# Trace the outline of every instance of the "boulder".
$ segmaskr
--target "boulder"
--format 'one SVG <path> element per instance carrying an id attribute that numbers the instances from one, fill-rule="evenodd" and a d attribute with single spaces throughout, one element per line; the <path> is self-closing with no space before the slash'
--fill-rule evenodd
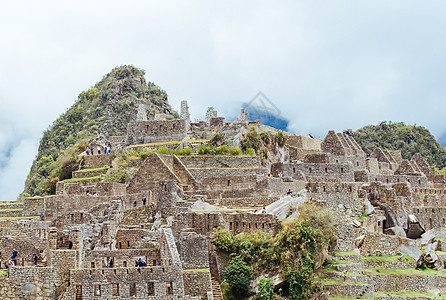
<path id="1" fill-rule="evenodd" d="M 404 229 L 402 227 L 398 226 L 393 226 L 395 227 L 388 228 L 384 230 L 384 232 L 385 234 L 394 235 L 406 238 L 406 233 Z"/>
<path id="2" fill-rule="evenodd" d="M 425 231 L 419 223 L 418 222 L 416 223 L 411 223 L 409 224 L 409 228 L 406 234 L 407 237 L 413 239 L 417 239 L 421 237 L 425 232 Z"/>
<path id="3" fill-rule="evenodd" d="M 408 245 L 402 244 L 399 249 L 401 253 L 402 253 L 409 256 L 415 260 L 417 261 L 422 257 L 422 253 L 420 249 L 417 247 L 410 245 Z"/>
<path id="4" fill-rule="evenodd" d="M 434 230 L 430 230 L 421 235 L 421 245 L 426 245 L 432 242 L 436 236 Z"/>
<path id="5" fill-rule="evenodd" d="M 365 235 L 362 235 L 355 238 L 355 246 L 358 248 L 362 245 L 365 238 Z"/>
<path id="6" fill-rule="evenodd" d="M 365 198 L 364 203 L 364 209 L 366 214 L 370 216 L 371 215 L 375 213 L 375 209 L 371 203 L 367 198 Z"/>

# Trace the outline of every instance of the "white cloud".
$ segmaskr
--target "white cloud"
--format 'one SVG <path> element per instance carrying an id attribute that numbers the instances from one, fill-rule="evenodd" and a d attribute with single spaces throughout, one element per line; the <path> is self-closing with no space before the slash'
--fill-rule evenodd
<path id="1" fill-rule="evenodd" d="M 291 129 L 298 133 L 324 136 L 329 129 L 357 128 L 383 120 L 402 121 L 426 126 L 438 137 L 445 131 L 441 114 L 446 108 L 444 87 L 446 42 L 441 34 L 446 22 L 443 16 L 446 5 L 443 1 L 303 1 L 226 1 L 222 3 L 206 1 L 139 1 L 124 3 L 120 1 L 78 1 L 71 3 L 56 1 L 3 1 L 0 16 L 1 45 L 0 50 L 0 164 L 7 164 L 7 169 L 1 171 L 0 182 L 10 182 L 3 177 L 20 169 L 21 174 L 26 174 L 43 130 L 72 104 L 81 91 L 87 89 L 118 64 L 133 64 L 147 71 L 147 80 L 156 82 L 169 93 L 171 103 L 178 108 L 181 100 L 187 99 L 194 117 L 203 116 L 207 106 L 214 106 L 220 113 L 228 115 L 238 114 L 241 103 L 247 102 L 261 90 L 276 104 L 283 116 L 291 120 Z M 26 140 L 29 158 L 19 162 L 14 155 L 11 159 L 7 154 L 21 152 L 15 148 Z M 1 185 L 0 198 L 20 193 L 20 186 L 14 190 Z M 17 173 L 16 181 L 24 181 L 25 177 Z"/>

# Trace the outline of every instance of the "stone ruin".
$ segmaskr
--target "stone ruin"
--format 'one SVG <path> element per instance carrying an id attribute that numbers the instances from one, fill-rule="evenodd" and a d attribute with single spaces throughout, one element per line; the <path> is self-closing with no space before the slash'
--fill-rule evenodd
<path id="1" fill-rule="evenodd" d="M 429 263 L 437 267 L 445 256 L 434 250 L 441 250 L 441 242 L 432 243 L 436 235 L 441 239 L 446 222 L 446 187 L 441 183 L 443 178 L 417 154 L 409 160 L 403 159 L 400 152 L 377 149 L 368 157 L 350 134 L 330 131 L 322 141 L 303 136 L 289 135 L 287 142 L 265 166 L 258 156 L 233 156 L 180 156 L 152 153 L 136 167 L 133 177 L 126 184 L 97 181 L 97 175 L 108 170 L 86 170 L 100 167 L 117 157 L 116 153 L 88 156 L 83 155 L 82 169 L 74 172 L 72 177 L 83 180 L 57 183 L 56 195 L 23 199 L 19 202 L 0 203 L 0 250 L 4 264 L 14 249 L 19 251 L 17 266 L 10 266 L 9 275 L 0 275 L 0 292 L 2 299 L 223 299 L 219 284 L 223 279 L 224 263 L 210 242 L 215 228 L 222 227 L 233 233 L 264 231 L 274 235 L 282 229 L 281 222 L 291 203 L 299 203 L 311 199 L 335 212 L 338 239 L 335 248 L 339 253 L 338 258 L 352 262 L 336 266 L 337 270 L 344 272 L 343 280 L 337 272 L 326 275 L 335 281 L 348 280 L 359 284 L 331 284 L 326 292 L 333 296 L 352 298 L 374 298 L 374 291 L 386 292 L 395 289 L 425 292 L 437 289 L 446 293 L 446 280 L 442 277 L 420 277 L 415 285 L 412 277 L 380 276 L 361 272 L 365 268 L 373 267 L 372 263 L 359 261 L 359 255 L 392 255 L 407 254 L 420 263 L 429 254 Z M 217 132 L 223 133 L 230 139 L 241 135 L 250 125 L 273 134 L 278 130 L 248 120 L 246 111 L 233 123 L 226 122 L 212 109 L 208 109 L 205 121 L 191 122 L 187 102 L 181 102 L 181 119 L 149 122 L 143 118 L 143 106 L 138 111 L 137 122 L 129 124 L 126 137 L 110 138 L 110 142 L 126 140 L 126 146 L 198 139 L 209 139 Z M 400 262 L 392 267 L 407 267 L 409 263 Z M 36 266 L 32 263 L 35 253 L 39 258 Z M 428 250 L 426 256 L 419 251 L 422 247 Z M 286 195 L 289 190 L 296 192 L 297 196 Z M 259 213 L 265 206 L 267 213 Z"/>

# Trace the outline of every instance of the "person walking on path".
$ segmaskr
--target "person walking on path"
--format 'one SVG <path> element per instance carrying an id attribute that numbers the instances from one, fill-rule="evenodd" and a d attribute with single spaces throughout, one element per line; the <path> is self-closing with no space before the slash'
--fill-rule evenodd
<path id="1" fill-rule="evenodd" d="M 34 266 L 37 266 L 37 262 L 38 258 L 37 254 L 34 254 L 33 260 L 34 264 Z"/>

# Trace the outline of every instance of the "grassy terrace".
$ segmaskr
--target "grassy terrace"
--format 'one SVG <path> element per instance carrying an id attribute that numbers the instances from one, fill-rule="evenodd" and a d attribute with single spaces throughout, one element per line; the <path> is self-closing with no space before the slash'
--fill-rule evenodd
<path id="1" fill-rule="evenodd" d="M 325 268 L 321 271 L 324 273 L 334 273 L 339 275 L 348 276 L 359 276 L 363 275 L 359 273 L 345 272 L 341 272 L 336 270 L 332 267 L 327 267 L 329 268 Z"/>
<path id="2" fill-rule="evenodd" d="M 215 212 L 243 212 L 254 211 L 257 209 L 246 208 L 248 209 L 243 208 L 237 209 L 221 208 L 219 208 L 215 210 L 191 210 L 194 212 L 198 213 Z"/>
<path id="3" fill-rule="evenodd" d="M 337 251 L 335 254 L 335 256 L 359 256 L 359 254 L 353 251 Z"/>
<path id="4" fill-rule="evenodd" d="M 384 275 L 405 276 L 440 276 L 444 277 L 446 276 L 446 272 L 437 270 L 430 269 L 420 270 L 411 268 L 405 269 L 393 269 L 379 268 L 376 268 L 372 269 L 365 269 L 363 270 L 364 274 L 373 275 Z"/>
<path id="5" fill-rule="evenodd" d="M 359 283 L 354 282 L 350 282 L 338 280 L 335 280 L 323 278 L 321 279 L 317 279 L 315 280 L 321 282 L 325 285 L 335 285 L 339 284 L 352 285 L 366 285 L 366 283 L 357 282 Z"/>
<path id="6" fill-rule="evenodd" d="M 1 269 L 0 271 L 0 275 L 7 275 L 8 274 L 8 270 L 6 269 Z"/>
<path id="7" fill-rule="evenodd" d="M 180 144 L 183 142 L 181 141 L 171 141 L 167 142 L 151 143 L 145 144 L 141 144 L 133 145 L 129 146 L 129 148 L 146 147 L 152 147 L 170 145 L 175 145 Z M 202 143 L 209 142 L 209 140 L 203 139 L 195 139 L 197 140 L 192 139 L 190 140 L 189 140 L 185 143 Z"/>
<path id="8" fill-rule="evenodd" d="M 83 181 L 95 179 L 101 179 L 104 177 L 100 175 L 98 176 L 96 176 L 84 178 L 76 178 L 66 179 L 61 182 L 68 182 Z"/>
<path id="9" fill-rule="evenodd" d="M 11 208 L 9 209 L 0 209 L 0 212 L 11 211 L 23 211 L 23 209 L 21 208 Z"/>
<path id="10" fill-rule="evenodd" d="M 330 297 L 327 299 L 332 300 L 370 300 L 372 299 L 363 298 L 365 299 L 355 298 L 350 298 L 334 297 Z"/>
<path id="11" fill-rule="evenodd" d="M 83 172 L 94 171 L 106 170 L 109 169 L 109 166 L 105 166 L 107 167 L 95 168 L 91 168 L 79 170 L 75 171 L 75 173 L 79 173 Z"/>
<path id="12" fill-rule="evenodd" d="M 23 205 L 23 203 L 21 202 L 8 202 L 10 203 L 6 202 L 1 202 L 0 204 L 0 208 L 3 204 L 3 206 L 8 205 Z M 44 197 L 40 197 L 38 198 L 42 198 Z"/>
<path id="13" fill-rule="evenodd" d="M 262 169 L 265 167 L 259 166 L 253 166 L 249 167 L 190 167 L 187 169 L 197 169 L 212 170 L 229 169 L 237 169 L 235 170 L 244 169 Z"/>
<path id="14" fill-rule="evenodd" d="M 427 292 L 415 292 L 403 291 L 400 291 L 396 292 L 376 292 L 374 293 L 375 297 L 390 296 L 397 296 L 416 297 L 424 298 L 441 299 L 446 299 L 445 297 L 437 296 L 431 293 Z"/>
<path id="15" fill-rule="evenodd" d="M 40 217 L 38 216 L 27 216 L 23 217 L 24 216 L 20 217 L 0 217 L 0 221 L 11 220 L 28 219 L 36 219 Z"/>
<path id="16" fill-rule="evenodd" d="M 403 262 L 401 261 L 408 262 L 415 262 L 415 260 L 414 259 L 410 257 L 405 255 L 403 260 L 401 260 L 401 256 L 397 255 L 393 256 L 371 256 L 361 257 L 361 260 L 365 261 L 374 262 Z"/>
<path id="17" fill-rule="evenodd" d="M 331 265 L 337 265 L 348 264 L 352 264 L 352 262 L 344 260 L 330 259 L 332 260 L 327 260 L 327 263 Z"/>

